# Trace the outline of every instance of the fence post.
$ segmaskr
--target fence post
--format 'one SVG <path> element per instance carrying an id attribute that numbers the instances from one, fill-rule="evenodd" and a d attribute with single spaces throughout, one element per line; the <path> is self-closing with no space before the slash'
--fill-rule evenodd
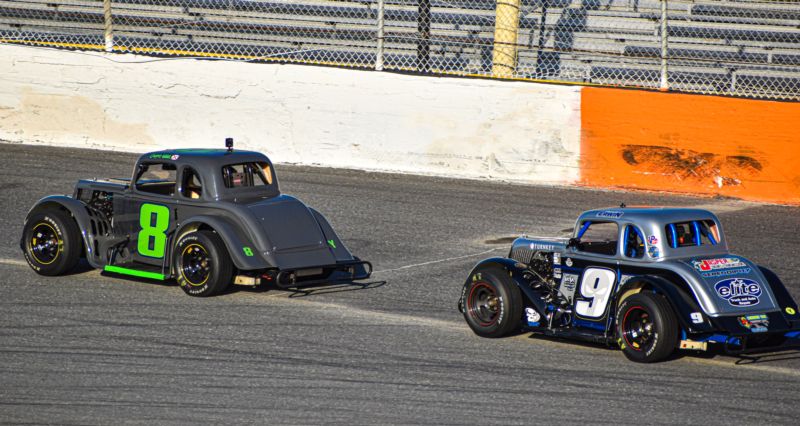
<path id="1" fill-rule="evenodd" d="M 661 0 L 661 13 L 660 26 L 661 48 L 660 91 L 668 91 L 669 87 L 667 66 L 668 48 L 668 40 L 667 9 L 667 0 Z"/>
<path id="2" fill-rule="evenodd" d="M 378 0 L 377 9 L 377 47 L 375 65 L 375 71 L 383 71 L 384 51 L 384 12 L 385 0 Z"/>
<path id="3" fill-rule="evenodd" d="M 431 24 L 431 0 L 418 0 L 418 32 L 417 55 L 418 72 L 428 72 L 430 69 L 430 46 Z"/>
<path id="4" fill-rule="evenodd" d="M 513 77 L 516 68 L 517 50 L 517 40 L 519 24 L 520 4 L 520 0 L 496 0 L 495 26 L 492 68 L 492 75 L 499 77 Z"/>
<path id="5" fill-rule="evenodd" d="M 113 38 L 112 21 L 111 4 L 111 0 L 104 0 L 103 4 L 104 12 L 104 28 L 105 50 L 107 52 L 112 52 L 114 44 Z"/>

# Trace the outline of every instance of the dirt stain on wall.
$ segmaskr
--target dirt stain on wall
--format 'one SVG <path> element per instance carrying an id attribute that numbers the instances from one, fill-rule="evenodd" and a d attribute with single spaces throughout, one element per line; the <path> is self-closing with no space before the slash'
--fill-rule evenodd
<path id="1" fill-rule="evenodd" d="M 56 145 L 67 144 L 71 141 L 80 141 L 99 146 L 132 146 L 153 144 L 153 138 L 147 133 L 147 124 L 141 123 L 130 124 L 113 119 L 108 112 L 97 102 L 85 96 L 53 94 L 38 92 L 30 88 L 24 88 L 21 94 L 19 104 L 15 107 L 0 108 L 0 126 L 5 136 L 27 142 L 37 141 Z"/>
<path id="2" fill-rule="evenodd" d="M 763 165 L 755 158 L 743 155 L 727 156 L 709 152 L 700 152 L 688 149 L 675 149 L 663 146 L 633 145 L 623 145 L 620 152 L 622 159 L 629 165 L 681 181 L 693 181 L 697 183 L 703 183 L 712 182 L 719 187 L 726 185 L 740 185 L 743 179 L 754 178 L 762 171 Z"/>

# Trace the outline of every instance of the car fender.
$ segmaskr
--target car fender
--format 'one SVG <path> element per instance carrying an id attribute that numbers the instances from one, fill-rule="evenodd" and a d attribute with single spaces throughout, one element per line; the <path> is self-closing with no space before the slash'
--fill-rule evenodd
<path id="1" fill-rule="evenodd" d="M 479 270 L 493 266 L 499 267 L 509 272 L 513 282 L 518 286 L 525 300 L 522 301 L 524 306 L 534 306 L 541 316 L 546 315 L 546 306 L 544 300 L 528 285 L 523 277 L 523 274 L 527 266 L 515 260 L 501 257 L 497 257 L 484 260 L 475 265 L 468 275 L 462 290 L 458 305 L 459 312 L 465 313 L 465 305 L 464 301 L 468 287 L 471 282 L 470 277 Z"/>
<path id="2" fill-rule="evenodd" d="M 319 225 L 337 261 L 353 261 L 354 257 L 344 244 L 340 239 L 327 220 L 323 215 L 314 208 L 308 207 Z"/>
<path id="3" fill-rule="evenodd" d="M 257 246 L 240 232 L 236 231 L 239 227 L 227 219 L 215 216 L 205 215 L 193 216 L 181 221 L 175 233 L 175 237 L 172 243 L 173 248 L 182 236 L 199 228 L 200 224 L 210 227 L 221 237 L 232 260 L 237 269 L 242 270 L 257 270 L 270 268 L 274 267 L 257 248 Z"/>
<path id="4" fill-rule="evenodd" d="M 780 278 L 771 270 L 763 266 L 757 265 L 760 271 L 768 283 L 785 319 L 793 322 L 800 321 L 800 314 L 798 314 L 798 306 L 789 293 Z"/>
<path id="5" fill-rule="evenodd" d="M 62 207 L 69 211 L 78 226 L 84 244 L 85 256 L 89 264 L 95 268 L 102 268 L 99 254 L 95 253 L 94 246 L 97 236 L 93 234 L 91 224 L 93 219 L 86 204 L 81 201 L 65 195 L 50 195 L 39 200 L 30 209 L 25 218 L 26 223 L 32 214 L 45 209 L 53 207 Z M 21 238 L 20 243 L 20 247 L 24 250 L 24 242 Z"/>
<path id="6" fill-rule="evenodd" d="M 682 327 L 689 333 L 713 332 L 715 328 L 711 321 L 691 294 L 683 290 L 676 284 L 662 277 L 654 275 L 644 275 L 632 278 L 624 283 L 618 291 L 614 307 L 615 311 L 627 293 L 635 293 L 644 288 L 650 288 L 663 295 L 671 306 Z"/>

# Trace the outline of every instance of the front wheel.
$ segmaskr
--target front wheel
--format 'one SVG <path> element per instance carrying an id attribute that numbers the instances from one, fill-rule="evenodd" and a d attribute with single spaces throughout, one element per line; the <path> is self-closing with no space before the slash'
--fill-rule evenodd
<path id="1" fill-rule="evenodd" d="M 677 345 L 678 335 L 678 327 L 676 317 L 669 303 L 661 296 L 654 293 L 642 292 L 626 298 L 619 304 L 616 318 L 617 322 L 616 326 L 620 347 L 627 358 L 636 362 L 649 363 L 661 361 L 669 357 L 674 351 Z"/>
<path id="2" fill-rule="evenodd" d="M 49 276 L 61 275 L 73 269 L 78 263 L 81 253 L 81 244 L 79 228 L 69 213 L 59 209 L 47 209 L 31 215 L 25 223 L 23 233 L 22 244 L 25 257 L 32 269 L 39 274 Z"/>
<path id="3" fill-rule="evenodd" d="M 505 270 L 498 267 L 478 269 L 469 277 L 469 282 L 464 289 L 463 299 L 465 320 L 474 332 L 483 337 L 497 338 L 505 336 L 519 329 L 522 316 L 522 303 L 520 290 Z"/>
<path id="4" fill-rule="evenodd" d="M 181 288 L 188 294 L 192 296 L 205 297 L 217 294 L 225 290 L 232 280 L 233 268 L 231 260 L 223 242 L 217 233 L 209 231 L 200 231 L 187 234 L 180 238 L 176 246 L 174 258 L 174 267 L 176 279 Z"/>

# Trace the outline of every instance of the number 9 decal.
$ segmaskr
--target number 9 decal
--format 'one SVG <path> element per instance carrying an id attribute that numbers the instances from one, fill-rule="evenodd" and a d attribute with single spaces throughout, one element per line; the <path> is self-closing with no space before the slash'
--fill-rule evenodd
<path id="1" fill-rule="evenodd" d="M 610 298 L 616 279 L 616 275 L 614 271 L 608 269 L 594 268 L 587 268 L 584 272 L 580 287 L 580 296 L 591 300 L 580 300 L 575 303 L 575 312 L 580 316 L 588 318 L 599 318 L 603 316 Z"/>
<path id="2" fill-rule="evenodd" d="M 140 255 L 156 258 L 160 258 L 164 257 L 166 246 L 166 232 L 169 226 L 169 217 L 170 213 L 168 207 L 161 205 L 145 203 L 141 206 L 139 222 L 142 230 L 138 233 L 137 250 Z"/>

